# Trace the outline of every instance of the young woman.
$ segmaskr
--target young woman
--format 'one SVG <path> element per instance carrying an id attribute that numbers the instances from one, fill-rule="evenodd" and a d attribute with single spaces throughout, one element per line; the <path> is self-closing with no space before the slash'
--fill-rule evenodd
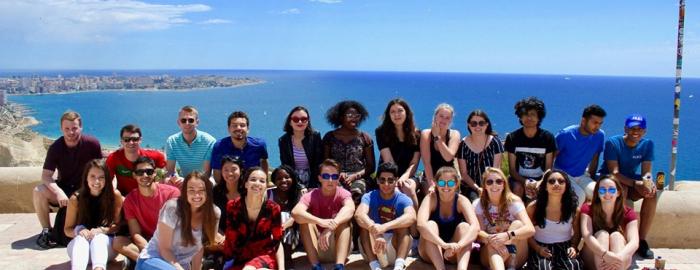
<path id="1" fill-rule="evenodd" d="M 450 128 L 454 115 L 454 110 L 452 106 L 443 102 L 437 106 L 434 113 L 432 124 L 430 129 L 425 129 L 421 132 L 420 143 L 420 153 L 425 170 L 424 193 L 434 188 L 434 176 L 438 169 L 445 166 L 454 167 L 454 158 L 458 150 L 460 139 L 460 135 L 459 131 Z"/>
<path id="2" fill-rule="evenodd" d="M 484 244 L 481 249 L 481 261 L 484 266 L 498 270 L 506 267 L 518 269 L 526 262 L 528 251 L 527 240 L 536 232 L 526 212 L 522 200 L 511 192 L 507 179 L 501 170 L 497 168 L 487 167 L 482 176 L 482 183 L 484 183 L 484 189 L 479 200 L 475 201 L 474 207 L 481 226 L 479 237 L 480 242 Z"/>
<path id="3" fill-rule="evenodd" d="M 318 178 L 318 167 L 323 159 L 323 147 L 321 137 L 319 132 L 314 130 L 311 126 L 310 116 L 308 110 L 302 106 L 297 106 L 291 110 L 286 119 L 284 126 L 284 130 L 285 134 L 280 137 L 278 142 L 281 164 L 289 166 L 294 169 L 299 178 L 302 189 L 313 188 L 319 187 Z"/>
<path id="4" fill-rule="evenodd" d="M 279 255 L 277 259 L 280 265 L 284 262 L 285 269 L 293 269 L 294 265 L 291 256 L 299 241 L 299 232 L 298 227 L 291 216 L 291 211 L 298 202 L 300 197 L 300 191 L 298 185 L 298 177 L 292 168 L 286 165 L 282 165 L 273 171 L 271 177 L 276 187 L 272 189 L 271 196 L 269 199 L 280 205 L 281 209 L 282 227 L 284 233 L 282 241 L 283 253 L 281 259 Z"/>
<path id="5" fill-rule="evenodd" d="M 533 252 L 529 254 L 528 269 L 559 269 L 576 270 L 583 269 L 579 259 L 577 249 L 580 239 L 579 210 L 577 206 L 577 198 L 567 174 L 559 169 L 546 171 L 537 193 L 536 200 L 530 203 L 527 208 L 528 215 L 535 225 L 535 236 L 528 239 L 529 246 Z"/>
<path id="6" fill-rule="evenodd" d="M 220 210 L 213 204 L 212 183 L 200 173 L 196 171 L 186 176 L 181 188 L 181 196 L 177 199 L 173 199 L 166 202 L 160 211 L 158 224 L 153 236 L 141 253 L 137 262 L 136 269 L 150 270 L 154 269 L 174 269 L 178 270 L 185 269 L 202 269 L 203 246 L 214 240 L 216 235 L 216 229 L 220 215 Z"/>
<path id="7" fill-rule="evenodd" d="M 326 117 L 329 123 L 336 129 L 325 134 L 323 139 L 324 145 L 324 158 L 333 159 L 341 164 L 340 182 L 351 192 L 355 204 L 358 205 L 361 197 L 367 189 L 369 177 L 375 170 L 375 160 L 373 148 L 373 142 L 369 134 L 359 129 L 359 125 L 368 118 L 368 113 L 362 104 L 356 101 L 346 100 L 338 103 L 332 107 L 327 112 Z M 377 185 L 371 185 L 371 189 Z"/>
<path id="8" fill-rule="evenodd" d="M 382 123 L 375 131 L 375 135 L 380 155 L 379 165 L 389 161 L 398 165 L 399 173 L 398 186 L 402 192 L 410 197 L 414 200 L 414 205 L 418 205 L 417 197 L 415 196 L 416 182 L 413 178 L 417 169 L 420 156 L 419 142 L 420 138 L 420 134 L 415 125 L 412 111 L 407 102 L 400 98 L 389 101 L 384 113 Z"/>
<path id="9" fill-rule="evenodd" d="M 625 195 L 624 188 L 613 175 L 605 175 L 597 182 L 595 187 L 592 202 L 584 204 L 581 208 L 581 233 L 585 243 L 582 255 L 585 264 L 594 265 L 596 269 L 628 269 L 631 264 L 631 260 L 639 244 L 637 215 L 634 210 L 624 205 Z"/>
<path id="10" fill-rule="evenodd" d="M 241 187 L 242 185 L 239 180 L 241 176 L 243 168 L 242 160 L 239 157 L 225 156 L 222 160 L 221 174 L 224 181 L 213 188 L 213 192 L 214 204 L 222 211 L 218 227 L 219 232 L 223 233 L 226 228 L 226 214 L 225 210 L 228 202 L 241 197 Z"/>
<path id="11" fill-rule="evenodd" d="M 463 270 L 467 268 L 473 243 L 479 230 L 479 225 L 475 210 L 467 198 L 459 194 L 460 179 L 456 170 L 452 167 L 442 167 L 435 174 L 437 192 L 432 192 L 425 197 L 418 212 L 417 218 L 418 228 L 421 233 L 419 248 L 419 254 L 424 261 L 432 263 L 435 268 L 440 270 L 445 269 L 445 260 L 457 264 L 457 269 Z"/>
<path id="12" fill-rule="evenodd" d="M 84 270 L 90 262 L 93 270 L 104 270 L 108 261 L 114 259 L 116 254 L 112 249 L 113 234 L 117 231 L 123 199 L 119 191 L 115 190 L 111 181 L 105 180 L 110 171 L 102 161 L 96 159 L 87 163 L 84 170 L 80 189 L 71 196 L 68 203 L 64 230 L 66 236 L 73 238 L 68 245 L 67 250 L 72 263 L 70 268 Z"/>
<path id="13" fill-rule="evenodd" d="M 267 174 L 259 167 L 251 167 L 246 172 L 243 178 L 243 184 L 242 197 L 236 199 L 229 202 L 226 209 L 227 215 L 224 250 L 226 261 L 224 269 L 244 270 L 263 269 L 277 269 L 276 254 L 283 234 L 281 220 L 281 207 L 276 203 L 267 199 Z"/>
<path id="14" fill-rule="evenodd" d="M 469 134 L 461 140 L 457 153 L 457 158 L 462 179 L 462 193 L 472 201 L 478 198 L 482 191 L 481 177 L 486 167 L 501 168 L 502 153 L 505 151 L 502 143 L 492 130 L 492 125 L 488 116 L 484 111 L 478 109 L 471 112 L 467 118 L 467 128 Z"/>

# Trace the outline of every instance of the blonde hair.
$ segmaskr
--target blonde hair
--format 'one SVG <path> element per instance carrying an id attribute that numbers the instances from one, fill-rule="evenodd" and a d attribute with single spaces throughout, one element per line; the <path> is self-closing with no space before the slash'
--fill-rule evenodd
<path id="1" fill-rule="evenodd" d="M 434 115 L 434 116 L 437 115 L 440 110 L 446 110 L 450 112 L 452 117 L 454 117 L 454 108 L 449 104 L 445 103 L 441 103 L 435 108 Z"/>
<path id="2" fill-rule="evenodd" d="M 504 183 L 504 188 L 500 200 L 497 205 L 498 211 L 498 215 L 501 216 L 507 211 L 508 205 L 512 203 L 517 197 L 516 195 L 512 193 L 510 189 L 508 180 L 504 173 L 498 168 L 490 167 L 486 167 L 482 175 L 482 185 L 485 186 L 489 174 L 497 174 Z M 489 214 L 489 208 L 490 200 L 487 190 L 481 193 L 480 202 L 484 215 L 487 219 L 489 223 L 493 224 L 494 222 L 493 218 Z"/>
<path id="3" fill-rule="evenodd" d="M 193 113 L 198 119 L 198 111 L 195 107 L 190 105 L 185 105 L 187 106 L 182 107 L 180 111 L 181 112 Z"/>
<path id="4" fill-rule="evenodd" d="M 435 175 L 433 179 L 436 185 L 441 176 L 448 173 L 452 173 L 455 177 L 456 185 L 458 191 L 459 189 L 461 180 L 460 176 L 455 168 L 450 166 L 444 166 L 440 168 L 439 168 Z"/>

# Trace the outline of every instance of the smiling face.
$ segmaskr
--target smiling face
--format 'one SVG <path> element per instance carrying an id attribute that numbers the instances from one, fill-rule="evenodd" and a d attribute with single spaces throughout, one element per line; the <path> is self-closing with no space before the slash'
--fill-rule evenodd
<path id="1" fill-rule="evenodd" d="M 101 193 L 105 186 L 106 177 L 104 172 L 101 168 L 97 167 L 91 167 L 88 172 L 87 177 L 87 182 L 89 190 L 91 195 L 97 196 Z"/>
<path id="2" fill-rule="evenodd" d="M 292 128 L 293 131 L 298 132 L 304 132 L 308 126 L 309 124 L 309 115 L 303 110 L 298 110 L 291 114 L 290 119 L 290 123 L 289 123 Z"/>
<path id="3" fill-rule="evenodd" d="M 377 182 L 379 185 L 379 189 L 381 193 L 382 197 L 389 198 L 389 197 L 393 197 L 395 190 L 396 186 L 396 182 L 397 180 L 393 173 L 389 172 L 381 172 L 377 178 Z"/>
<path id="4" fill-rule="evenodd" d="M 153 184 L 154 180 L 155 173 L 153 172 L 155 171 L 153 166 L 152 166 L 148 163 L 140 163 L 138 164 L 137 164 L 134 170 L 133 175 L 134 178 L 137 182 L 139 186 L 144 187 L 149 187 Z M 152 172 L 152 174 L 148 174 L 148 172 Z"/>
<path id="5" fill-rule="evenodd" d="M 488 122 L 481 116 L 475 115 L 476 116 L 472 116 L 467 122 L 467 125 L 469 130 L 471 134 L 485 134 L 486 131 L 488 126 Z"/>
<path id="6" fill-rule="evenodd" d="M 458 182 L 459 182 L 457 178 L 455 173 L 451 172 L 446 172 L 436 176 L 436 187 L 441 199 L 449 199 L 453 198 L 455 194 L 459 189 Z M 450 187 L 450 182 L 454 182 L 454 185 Z M 442 181 L 444 181 L 444 186 L 440 186 Z"/>
<path id="7" fill-rule="evenodd" d="M 293 182 L 292 178 L 286 170 L 282 169 L 281 170 L 280 169 L 275 177 L 274 182 L 276 186 L 280 191 L 285 192 L 289 191 L 292 186 Z"/>
<path id="8" fill-rule="evenodd" d="M 183 134 L 188 135 L 194 135 L 199 122 L 198 116 L 195 112 L 180 111 L 178 117 L 177 123 L 179 127 Z"/>
<path id="9" fill-rule="evenodd" d="M 190 205 L 192 209 L 199 209 L 205 203 L 207 198 L 206 189 L 206 185 L 202 179 L 196 177 L 191 179 L 187 183 L 187 187 L 186 192 L 187 200 Z"/>
<path id="10" fill-rule="evenodd" d="M 267 189 L 267 180 L 265 172 L 261 170 L 254 170 L 249 176 L 245 183 L 245 187 L 247 191 L 248 195 L 254 195 L 263 196 Z"/>
<path id="11" fill-rule="evenodd" d="M 483 182 L 485 188 L 489 195 L 489 197 L 498 197 L 503 193 L 506 179 L 502 179 L 500 175 L 496 173 L 488 173 L 485 178 Z"/>
<path id="12" fill-rule="evenodd" d="M 77 145 L 80 139 L 82 128 L 80 119 L 73 120 L 63 120 L 61 123 L 61 129 L 65 143 L 69 146 Z"/>
<path id="13" fill-rule="evenodd" d="M 625 130 L 625 140 L 629 142 L 631 142 L 636 145 L 644 136 L 646 133 L 646 129 L 644 129 L 638 126 L 634 126 L 636 127 L 629 128 L 625 127 L 624 132 Z"/>
<path id="14" fill-rule="evenodd" d="M 141 137 L 139 133 L 127 131 L 124 131 L 121 135 L 121 144 L 125 151 L 132 153 L 136 153 L 140 149 Z"/>
<path id="15" fill-rule="evenodd" d="M 600 181 L 598 190 L 594 191 L 597 192 L 603 204 L 612 203 L 614 204 L 617 199 L 620 195 L 620 191 L 616 185 L 615 182 L 609 179 L 605 178 Z M 614 190 L 614 193 L 610 192 Z M 601 193 L 602 190 L 605 193 Z"/>
<path id="16" fill-rule="evenodd" d="M 221 173 L 223 178 L 226 183 L 231 184 L 234 186 L 237 186 L 239 180 L 241 175 L 241 171 L 239 165 L 233 162 L 227 162 L 222 165 Z"/>
<path id="17" fill-rule="evenodd" d="M 231 137 L 235 140 L 245 140 L 248 134 L 248 126 L 247 122 L 245 118 L 232 118 L 229 124 L 228 130 Z"/>
<path id="18" fill-rule="evenodd" d="M 453 112 L 447 109 L 443 108 L 436 112 L 434 119 L 435 122 L 440 129 L 449 129 L 453 119 Z"/>
<path id="19" fill-rule="evenodd" d="M 546 186 L 548 194 L 555 195 L 563 195 L 566 189 L 566 181 L 564 177 L 564 176 L 557 172 L 550 174 L 546 182 Z"/>
<path id="20" fill-rule="evenodd" d="M 400 104 L 396 103 L 391 106 L 389 112 L 391 119 L 392 123 L 397 126 L 401 126 L 405 123 L 406 119 L 406 111 L 404 107 Z"/>

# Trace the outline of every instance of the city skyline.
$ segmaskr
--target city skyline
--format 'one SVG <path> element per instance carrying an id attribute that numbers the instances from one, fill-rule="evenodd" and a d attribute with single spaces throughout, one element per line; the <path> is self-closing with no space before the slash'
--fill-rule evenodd
<path id="1" fill-rule="evenodd" d="M 0 68 L 4 70 L 43 70 L 72 69 L 91 70 L 200 69 L 327 70 L 555 74 L 674 77 L 678 13 L 678 1 L 664 1 L 612 3 L 603 1 L 576 3 L 541 1 L 535 3 L 495 1 L 484 3 L 461 1 L 430 2 L 416 1 L 282 0 L 276 1 L 213 1 L 201 0 L 173 1 L 9 0 L 0 3 Z M 696 30 L 699 25 L 692 5 L 686 7 L 683 77 L 700 77 L 700 56 Z"/>

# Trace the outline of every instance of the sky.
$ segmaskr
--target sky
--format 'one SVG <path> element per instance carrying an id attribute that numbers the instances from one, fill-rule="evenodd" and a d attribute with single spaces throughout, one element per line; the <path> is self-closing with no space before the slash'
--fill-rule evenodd
<path id="1" fill-rule="evenodd" d="M 244 69 L 400 71 L 548 74 L 570 74 L 673 77 L 675 73 L 678 14 L 678 1 L 492 1 L 444 0 L 428 1 L 406 0 L 398 1 L 376 0 L 193 0 L 179 1 L 129 0 L 1 0 L 0 5 L 0 70 L 25 69 Z M 694 1 L 689 1 L 686 10 L 683 76 L 700 78 L 700 45 L 697 30 L 700 26 Z"/>

